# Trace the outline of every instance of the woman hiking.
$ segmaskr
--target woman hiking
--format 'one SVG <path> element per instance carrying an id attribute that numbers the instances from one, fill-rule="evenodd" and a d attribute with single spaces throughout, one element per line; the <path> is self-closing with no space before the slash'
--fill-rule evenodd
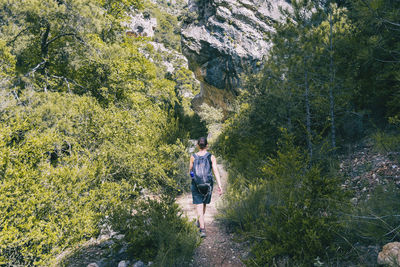
<path id="1" fill-rule="evenodd" d="M 197 142 L 197 146 L 199 151 L 191 156 L 190 160 L 190 164 L 189 171 L 192 178 L 191 188 L 193 203 L 196 207 L 197 217 L 197 225 L 200 229 L 200 237 L 206 237 L 205 224 L 204 219 L 204 215 L 206 211 L 206 205 L 210 203 L 213 187 L 213 177 L 212 172 L 213 172 L 217 182 L 218 186 L 218 191 L 221 195 L 223 192 L 221 185 L 220 177 L 215 156 L 210 154 L 207 150 L 208 146 L 207 139 L 204 137 L 200 137 Z"/>

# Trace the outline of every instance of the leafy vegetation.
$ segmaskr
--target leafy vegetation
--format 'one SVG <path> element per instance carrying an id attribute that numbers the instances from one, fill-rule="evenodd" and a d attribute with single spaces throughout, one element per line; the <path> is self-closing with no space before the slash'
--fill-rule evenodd
<path id="1" fill-rule="evenodd" d="M 176 1 L 173 5 L 170 1 L 165 1 L 161 0 L 155 4 L 147 2 L 143 12 L 157 19 L 157 27 L 155 31 L 154 37 L 154 41 L 164 44 L 168 48 L 173 49 L 177 51 L 181 51 L 180 40 L 180 23 L 178 19 L 179 12 L 183 10 L 183 6 L 185 5 L 184 1 L 180 0 Z"/>
<path id="2" fill-rule="evenodd" d="M 341 231 L 342 226 L 337 215 L 338 205 L 344 198 L 345 194 L 340 189 L 337 178 L 331 177 L 317 164 L 309 168 L 309 160 L 306 153 L 302 152 L 300 148 L 293 145 L 293 139 L 285 133 L 283 140 L 278 147 L 277 156 L 269 158 L 262 167 L 263 178 L 254 183 L 236 185 L 229 193 L 226 203 L 228 207 L 222 211 L 223 220 L 235 227 L 242 234 L 244 239 L 250 240 L 253 245 L 251 249 L 252 256 L 246 263 L 253 266 L 271 265 L 275 262 L 282 262 L 288 257 L 298 264 L 311 265 L 316 258 L 338 252 L 337 247 L 327 247 L 326 244 L 332 243 L 335 238 L 335 233 Z"/>
<path id="3" fill-rule="evenodd" d="M 144 5 L 136 0 L 113 1 L 81 0 L 65 1 L 45 0 L 2 1 L 0 5 L 1 30 L 0 35 L 0 82 L 2 87 L 0 102 L 0 265 L 48 265 L 57 254 L 98 234 L 99 228 L 107 216 L 114 216 L 141 207 L 138 200 L 144 191 L 159 195 L 174 195 L 185 186 L 187 156 L 185 150 L 186 139 L 189 134 L 182 125 L 179 118 L 184 101 L 176 91 L 176 82 L 157 76 L 158 68 L 139 52 L 143 40 L 126 37 L 121 23 L 132 6 L 140 8 Z M 169 201 L 160 198 L 160 203 L 151 204 L 144 214 L 157 218 L 169 214 L 168 228 L 184 229 L 180 232 L 169 232 L 168 240 L 186 241 L 184 260 L 196 244 L 192 239 L 195 232 L 183 218 L 179 217 L 176 206 L 167 211 L 162 210 Z M 155 246 L 148 249 L 149 255 L 162 255 L 165 247 Z M 158 224 L 149 229 L 157 234 Z M 146 225 L 138 225 L 139 229 L 148 229 Z M 175 263 L 173 257 L 168 263 Z"/>
<path id="4" fill-rule="evenodd" d="M 398 239 L 398 212 L 399 190 L 396 183 L 384 184 L 354 200 L 353 192 L 342 189 L 337 156 L 353 143 L 371 136 L 376 150 L 398 156 L 400 139 L 399 72 L 399 2 L 391 0 L 317 1 L 302 0 L 292 1 L 292 12 L 282 11 L 285 21 L 274 25 L 275 31 L 268 36 L 273 46 L 261 72 L 245 77 L 245 89 L 239 99 L 237 112 L 221 126 L 224 114 L 218 109 L 203 104 L 199 115 L 191 111 L 188 97 L 200 91 L 191 72 L 182 65 L 170 74 L 160 63 L 171 60 L 171 54 L 157 51 L 142 38 L 126 37 L 122 25 L 132 7 L 157 18 L 159 26 L 153 39 L 169 49 L 179 50 L 179 19 L 187 23 L 198 19 L 197 14 L 171 14 L 165 10 L 174 8 L 169 1 L 159 1 L 158 6 L 137 0 L 7 0 L 0 3 L 0 265 L 49 265 L 59 253 L 98 235 L 100 226 L 107 222 L 124 235 L 132 256 L 163 266 L 181 266 L 187 264 L 193 250 L 199 242 L 195 227 L 183 217 L 173 199 L 178 192 L 188 188 L 186 140 L 222 130 L 213 149 L 229 163 L 230 183 L 221 219 L 244 240 L 252 241 L 251 253 L 246 262 L 249 266 L 284 264 L 296 266 L 364 263 L 362 249 Z M 155 199 L 143 201 L 149 194 Z"/>
<path id="5" fill-rule="evenodd" d="M 273 46 L 261 72 L 257 74 L 250 74 L 245 77 L 245 87 L 238 101 L 239 110 L 223 124 L 223 132 L 218 138 L 215 149 L 229 164 L 230 184 L 223 213 L 222 220 L 243 239 L 251 241 L 251 253 L 247 261 L 248 266 L 278 265 L 299 266 L 369 263 L 364 254 L 368 246 L 379 246 L 396 238 L 398 225 L 396 200 L 399 188 L 394 185 L 383 185 L 350 205 L 354 192 L 343 190 L 337 156 L 347 152 L 348 147 L 367 138 L 374 141 L 376 150 L 397 155 L 399 131 L 398 124 L 398 92 L 399 54 L 398 14 L 400 7 L 396 1 L 314 1 L 301 0 L 292 2 L 292 11 L 282 11 L 285 22 L 275 24 L 275 31 L 268 36 Z"/>
<path id="6" fill-rule="evenodd" d="M 194 249 L 200 241 L 196 226 L 186 218 L 182 218 L 182 213 L 179 209 L 173 197 L 167 196 L 163 201 L 151 200 L 141 201 L 134 212 L 134 216 L 123 212 L 119 213 L 117 217 L 113 218 L 118 230 L 125 234 L 125 239 L 129 243 L 128 252 L 136 258 L 152 261 L 157 266 L 183 266 L 188 264 L 191 260 Z"/>

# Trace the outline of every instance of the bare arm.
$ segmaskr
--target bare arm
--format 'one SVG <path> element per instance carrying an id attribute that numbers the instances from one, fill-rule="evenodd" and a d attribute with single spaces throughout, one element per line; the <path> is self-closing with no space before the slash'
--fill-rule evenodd
<path id="1" fill-rule="evenodd" d="M 212 155 L 211 158 L 212 164 L 212 168 L 218 185 L 218 189 L 220 194 L 224 193 L 223 192 L 222 187 L 220 176 L 220 174 L 217 166 L 217 162 L 216 159 L 214 155 Z"/>
<path id="2" fill-rule="evenodd" d="M 189 172 L 192 170 L 193 166 L 194 159 L 193 154 L 190 158 L 190 161 Z"/>

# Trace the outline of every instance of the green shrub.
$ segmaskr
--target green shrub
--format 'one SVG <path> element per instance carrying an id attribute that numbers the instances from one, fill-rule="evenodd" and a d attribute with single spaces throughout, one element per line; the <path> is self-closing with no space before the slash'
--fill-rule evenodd
<path id="1" fill-rule="evenodd" d="M 377 186 L 370 194 L 365 196 L 357 201 L 354 201 L 339 213 L 340 220 L 343 225 L 342 231 L 338 233 L 340 237 L 336 239 L 336 244 L 341 248 L 336 256 L 337 261 L 343 266 L 345 261 L 347 266 L 357 264 L 357 266 L 376 266 L 370 263 L 375 262 L 378 252 L 373 248 L 379 248 L 388 243 L 399 239 L 400 235 L 400 231 L 399 227 L 400 223 L 400 209 L 398 204 L 400 200 L 400 190 L 395 183 Z"/>
<path id="2" fill-rule="evenodd" d="M 174 203 L 174 198 L 170 196 L 165 196 L 158 200 L 152 200 L 148 199 L 139 203 L 133 213 L 130 211 L 123 210 L 115 214 L 112 219 L 115 229 L 125 235 L 124 240 L 129 243 L 128 253 L 135 258 L 139 258 L 146 261 L 153 261 L 156 266 L 186 266 L 191 259 L 195 248 L 200 242 L 197 228 L 184 216 L 176 203 Z"/>
<path id="3" fill-rule="evenodd" d="M 286 126 L 286 119 L 284 115 L 280 114 L 277 110 L 282 107 L 283 99 L 272 95 L 260 96 L 254 99 L 252 103 L 245 103 L 241 105 L 240 113 L 225 122 L 222 133 L 216 141 L 215 148 L 218 153 L 228 162 L 230 167 L 241 172 L 248 180 L 255 179 L 261 174 L 260 167 L 265 157 L 274 154 L 276 150 L 276 144 L 280 134 L 279 128 Z"/>
<path id="4" fill-rule="evenodd" d="M 343 197 L 338 180 L 322 172 L 320 167 L 316 164 L 308 168 L 310 163 L 307 158 L 306 153 L 299 148 L 294 146 L 291 138 L 285 137 L 275 158 L 269 158 L 263 169 L 263 178 L 237 189 L 230 189 L 222 219 L 231 224 L 245 240 L 252 240 L 251 257 L 245 262 L 251 266 L 261 266 L 272 265 L 276 261 L 288 259 L 299 264 L 311 265 L 317 257 L 324 259 L 335 251 L 335 242 L 336 234 L 342 227 L 336 215 L 337 204 Z"/>
<path id="5" fill-rule="evenodd" d="M 117 207 L 131 208 L 143 190 L 157 194 L 164 192 L 176 193 L 179 187 L 184 187 L 187 169 L 182 167 L 187 158 L 183 141 L 187 133 L 176 130 L 182 128 L 175 112 L 182 104 L 178 99 L 173 81 L 156 77 L 160 69 L 139 52 L 144 40 L 126 37 L 120 22 L 128 18 L 126 11 L 143 6 L 139 0 L 107 1 L 86 0 L 80 1 L 33 0 L 24 2 L 12 0 L 0 2 L 0 14 L 5 23 L 0 33 L 0 169 L 0 265 L 16 266 L 49 265 L 54 257 L 66 249 L 81 244 L 99 233 L 99 223 Z M 164 23 L 167 31 L 172 32 L 174 17 Z"/>
<path id="6" fill-rule="evenodd" d="M 400 133 L 396 132 L 386 132 L 380 131 L 376 133 L 373 136 L 375 147 L 376 150 L 383 153 L 392 152 L 399 152 L 400 150 Z"/>
<path id="7" fill-rule="evenodd" d="M 399 227 L 400 223 L 400 208 L 399 204 L 400 198 L 400 191 L 397 185 L 393 183 L 386 185 L 381 185 L 374 189 L 370 196 L 360 200 L 358 204 L 347 218 L 352 240 L 360 243 L 365 246 L 374 245 L 383 245 L 394 240 L 398 240 L 400 237 L 400 231 Z"/>
<path id="8" fill-rule="evenodd" d="M 215 137 L 219 136 L 221 131 L 221 126 L 223 119 L 223 114 L 222 109 L 213 107 L 208 105 L 204 103 L 200 106 L 200 110 L 198 114 L 203 122 L 207 125 L 208 132 L 211 136 L 210 143 L 213 143 Z"/>
<path id="9" fill-rule="evenodd" d="M 31 93 L 19 97 L 26 105 L 10 106 L 0 114 L 0 222 L 0 264 L 17 265 L 44 265 L 61 251 L 97 235 L 99 221 L 112 212 L 115 206 L 130 202 L 138 196 L 141 189 L 145 188 L 155 191 L 176 192 L 178 183 L 184 181 L 187 169 L 180 166 L 187 158 L 183 145 L 178 141 L 172 144 L 166 143 L 164 132 L 170 132 L 166 124 L 167 114 L 157 107 L 145 102 L 138 103 L 138 110 L 122 110 L 114 106 L 104 108 L 92 97 L 50 92 L 46 93 Z"/>
<path id="10" fill-rule="evenodd" d="M 166 12 L 162 10 L 156 5 L 148 5 L 147 12 L 152 14 L 157 20 L 157 27 L 154 34 L 154 41 L 162 43 L 167 47 L 175 50 L 180 51 L 181 47 L 180 46 L 180 24 L 177 17 Z"/>

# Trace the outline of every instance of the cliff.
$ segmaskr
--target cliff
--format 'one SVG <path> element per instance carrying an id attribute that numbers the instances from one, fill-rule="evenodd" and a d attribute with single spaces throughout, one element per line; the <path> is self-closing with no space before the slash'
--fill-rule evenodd
<path id="1" fill-rule="evenodd" d="M 241 76 L 246 70 L 257 71 L 262 67 L 262 61 L 271 46 L 265 34 L 273 30 L 272 23 L 280 20 L 280 13 L 279 8 L 289 8 L 289 4 L 284 0 L 189 0 L 187 14 L 182 18 L 183 24 L 181 32 L 182 38 L 182 51 L 189 61 L 190 69 L 194 71 L 196 77 L 201 83 L 201 93 L 193 101 L 194 106 L 198 106 L 203 102 L 229 110 L 233 99 L 238 95 L 241 84 Z"/>

